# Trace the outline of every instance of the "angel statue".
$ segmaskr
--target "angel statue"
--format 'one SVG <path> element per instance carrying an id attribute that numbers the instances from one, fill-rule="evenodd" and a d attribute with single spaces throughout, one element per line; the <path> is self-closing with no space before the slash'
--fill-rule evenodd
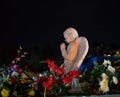
<path id="1" fill-rule="evenodd" d="M 70 72 L 71 71 L 81 70 L 80 69 L 80 68 L 88 52 L 89 48 L 89 46 L 88 41 L 86 37 L 82 36 L 79 37 L 78 33 L 76 29 L 72 27 L 68 28 L 63 32 L 63 35 L 67 44 L 69 45 L 66 47 L 65 43 L 63 43 L 60 45 L 60 49 L 63 57 L 64 59 L 64 73 L 66 74 Z M 80 87 L 79 79 L 77 78 L 73 78 L 72 81 L 72 87 L 70 91 L 68 92 L 73 93 L 78 93 L 82 92 L 81 85 Z"/>
<path id="2" fill-rule="evenodd" d="M 83 36 L 79 36 L 77 30 L 75 28 L 71 27 L 69 28 L 67 28 L 63 33 L 63 35 L 67 44 L 69 45 L 66 47 L 65 43 L 63 43 L 60 45 L 60 49 L 63 57 L 64 59 L 64 66 L 65 70 L 64 71 L 66 75 L 69 71 L 78 70 L 79 70 L 79 69 L 81 66 L 88 52 L 89 48 L 89 46 L 87 38 Z"/>

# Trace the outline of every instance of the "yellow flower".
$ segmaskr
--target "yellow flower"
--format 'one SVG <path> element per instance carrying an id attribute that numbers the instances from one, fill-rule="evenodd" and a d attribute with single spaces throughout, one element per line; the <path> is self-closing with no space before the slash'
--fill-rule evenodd
<path id="1" fill-rule="evenodd" d="M 32 72 L 28 72 L 27 74 L 31 79 L 33 77 L 33 73 Z"/>
<path id="2" fill-rule="evenodd" d="M 34 81 L 31 80 L 29 79 L 23 79 L 23 78 L 19 81 L 23 84 L 29 83 Z"/>
<path id="3" fill-rule="evenodd" d="M 34 96 L 35 95 L 35 91 L 33 89 L 29 91 L 28 94 L 30 96 Z"/>
<path id="4" fill-rule="evenodd" d="M 21 82 L 23 84 L 27 83 L 26 82 L 26 80 L 25 79 L 21 79 L 20 83 Z"/>
<path id="5" fill-rule="evenodd" d="M 104 73 L 101 74 L 102 80 L 101 82 L 100 80 L 99 86 L 100 84 L 100 88 L 99 88 L 102 92 L 103 90 L 103 94 L 104 93 L 109 91 L 108 82 L 108 76 Z"/>
<path id="6" fill-rule="evenodd" d="M 6 89 L 2 89 L 1 92 L 2 97 L 8 97 L 10 92 L 10 90 Z"/>
<path id="7" fill-rule="evenodd" d="M 14 91 L 13 94 L 15 96 L 17 96 L 17 91 Z"/>
<path id="8" fill-rule="evenodd" d="M 102 79 L 104 80 L 100 81 L 100 88 L 99 88 L 102 92 L 103 90 L 103 93 L 110 91 L 109 90 L 108 84 L 108 80 L 106 79 Z"/>

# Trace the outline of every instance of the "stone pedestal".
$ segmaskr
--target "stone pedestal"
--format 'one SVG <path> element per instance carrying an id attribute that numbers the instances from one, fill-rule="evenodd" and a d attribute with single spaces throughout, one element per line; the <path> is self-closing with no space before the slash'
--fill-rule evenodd
<path id="1" fill-rule="evenodd" d="M 70 91 L 69 89 L 69 93 L 83 93 L 82 89 L 81 88 L 81 84 L 80 86 L 79 79 L 77 78 L 73 78 L 72 81 L 72 85 Z"/>

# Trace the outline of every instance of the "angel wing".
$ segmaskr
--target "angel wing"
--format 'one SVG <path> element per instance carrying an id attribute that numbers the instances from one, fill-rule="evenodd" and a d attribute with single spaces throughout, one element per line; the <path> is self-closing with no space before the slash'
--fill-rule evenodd
<path id="1" fill-rule="evenodd" d="M 79 47 L 78 56 L 74 65 L 74 70 L 78 70 L 82 64 L 88 52 L 89 48 L 88 39 L 87 41 L 86 37 L 81 37 L 79 38 L 80 42 Z"/>

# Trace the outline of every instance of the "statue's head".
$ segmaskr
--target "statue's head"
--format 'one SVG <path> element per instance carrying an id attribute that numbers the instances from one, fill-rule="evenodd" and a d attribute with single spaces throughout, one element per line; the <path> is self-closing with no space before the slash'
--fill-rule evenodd
<path id="1" fill-rule="evenodd" d="M 66 42 L 69 43 L 73 41 L 79 36 L 77 30 L 71 27 L 69 28 L 67 28 L 64 32 L 63 34 Z"/>

